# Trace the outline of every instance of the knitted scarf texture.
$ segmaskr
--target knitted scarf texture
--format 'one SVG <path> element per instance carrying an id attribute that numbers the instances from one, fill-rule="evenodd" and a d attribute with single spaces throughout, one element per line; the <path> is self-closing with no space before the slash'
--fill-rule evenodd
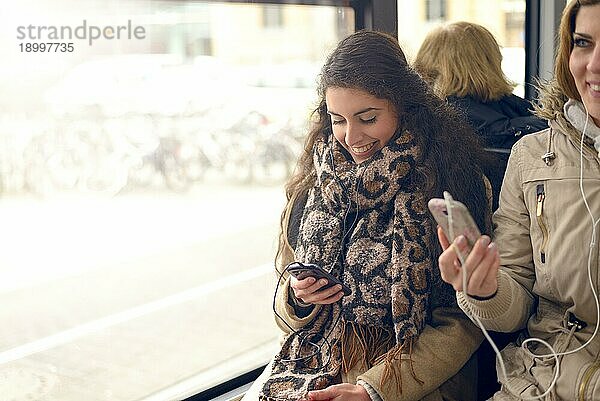
<path id="1" fill-rule="evenodd" d="M 386 365 L 383 381 L 394 377 L 401 391 L 400 354 L 410 354 L 413 341 L 423 329 L 431 307 L 432 280 L 436 279 L 428 244 L 433 234 L 426 209 L 426 201 L 413 183 L 416 161 L 420 155 L 414 137 L 408 131 L 398 131 L 387 145 L 365 162 L 357 164 L 332 136 L 317 139 L 313 151 L 313 159 L 316 172 L 316 182 L 309 192 L 301 221 L 295 256 L 297 261 L 317 264 L 343 280 L 354 292 L 335 304 L 322 306 L 318 315 L 297 334 L 293 333 L 287 336 L 278 355 L 273 359 L 271 375 L 262 388 L 260 400 L 301 400 L 308 391 L 325 388 L 339 381 L 341 373 L 349 370 L 359 362 L 368 367 L 382 363 Z M 322 344 L 319 349 L 307 345 L 307 340 Z"/>

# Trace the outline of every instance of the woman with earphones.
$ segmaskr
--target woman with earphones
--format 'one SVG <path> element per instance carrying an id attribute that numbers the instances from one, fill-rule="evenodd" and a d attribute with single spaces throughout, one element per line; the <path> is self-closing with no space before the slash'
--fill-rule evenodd
<path id="1" fill-rule="evenodd" d="M 276 262 L 279 282 L 274 303 L 277 322 L 285 334 L 281 349 L 247 395 L 245 400 L 334 400 L 338 401 L 417 400 L 475 400 L 473 353 L 482 341 L 481 333 L 458 308 L 452 288 L 442 281 L 435 263 L 441 250 L 435 236 L 435 226 L 426 206 L 429 198 L 441 195 L 445 189 L 456 192 L 468 204 L 480 227 L 489 227 L 490 212 L 482 167 L 486 157 L 474 133 L 427 85 L 410 67 L 396 39 L 383 33 L 362 30 L 341 41 L 328 58 L 321 71 L 318 90 L 319 100 L 296 172 L 286 186 L 287 204 L 282 215 L 280 239 Z M 353 292 L 345 296 L 339 283 L 324 290 L 329 281 L 311 276 L 299 279 L 289 275 L 286 266 L 299 266 L 294 262 L 318 265 L 342 281 Z"/>
<path id="2" fill-rule="evenodd" d="M 549 120 L 549 129 L 525 136 L 513 146 L 500 196 L 500 205 L 494 216 L 494 241 L 483 235 L 465 260 L 466 245 L 464 236 L 457 237 L 451 246 L 443 232 L 438 228 L 438 235 L 444 251 L 439 260 L 442 278 L 456 289 L 459 305 L 469 315 L 480 320 L 486 329 L 508 332 L 525 329 L 517 342 L 506 347 L 497 359 L 498 376 L 502 387 L 493 400 L 539 399 L 564 400 L 600 400 L 600 338 L 597 334 L 599 317 L 597 288 L 599 264 L 598 241 L 598 224 L 600 213 L 600 0 L 571 0 L 564 10 L 561 21 L 554 80 L 542 88 L 538 115 Z"/>

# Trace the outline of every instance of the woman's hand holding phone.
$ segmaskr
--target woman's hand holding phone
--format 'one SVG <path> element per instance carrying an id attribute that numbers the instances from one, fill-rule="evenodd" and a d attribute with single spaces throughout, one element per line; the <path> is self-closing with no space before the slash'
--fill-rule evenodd
<path id="1" fill-rule="evenodd" d="M 338 301 L 344 296 L 341 285 L 337 284 L 331 287 L 324 289 L 320 289 L 328 284 L 327 280 L 323 278 L 318 280 L 314 277 L 307 277 L 300 280 L 291 275 L 290 285 L 297 299 L 306 304 L 320 304 L 322 305 L 334 303 Z"/>
<path id="2" fill-rule="evenodd" d="M 428 206 L 433 216 L 438 223 L 438 239 L 444 250 L 438 260 L 442 278 L 446 282 L 452 285 L 456 291 L 464 291 L 463 271 L 466 276 L 466 291 L 468 295 L 483 298 L 487 298 L 494 295 L 498 288 L 497 277 L 500 260 L 498 249 L 491 241 L 489 236 L 481 235 L 476 224 L 465 205 L 458 201 L 454 201 L 449 193 L 444 192 L 444 199 L 436 198 L 429 200 Z M 454 239 L 451 245 L 449 238 Z"/>
<path id="3" fill-rule="evenodd" d="M 463 266 L 461 265 L 456 249 L 464 255 L 466 255 L 469 249 L 469 244 L 463 235 L 458 235 L 451 245 L 442 228 L 438 226 L 437 232 L 439 241 L 444 251 L 440 256 L 438 260 L 442 278 L 446 282 L 452 285 L 456 291 L 463 291 L 462 271 L 467 274 L 467 295 L 485 298 L 493 296 L 496 292 L 498 287 L 497 275 L 500 263 L 500 258 L 498 250 L 495 243 L 491 242 L 489 237 L 485 235 L 481 236 L 475 243 L 472 249 L 468 255 Z"/>

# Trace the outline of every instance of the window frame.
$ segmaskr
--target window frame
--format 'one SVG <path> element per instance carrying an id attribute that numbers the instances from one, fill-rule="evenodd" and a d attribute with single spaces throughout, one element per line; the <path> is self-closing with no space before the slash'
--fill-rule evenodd
<path id="1" fill-rule="evenodd" d="M 536 88 L 538 78 L 549 79 L 553 74 L 553 68 L 557 45 L 556 37 L 558 33 L 562 11 L 566 5 L 566 0 L 548 2 L 540 0 L 526 0 L 525 21 L 525 98 L 529 100 L 535 100 L 538 94 Z"/>
<path id="2" fill-rule="evenodd" d="M 347 7 L 353 8 L 355 14 L 355 32 L 362 29 L 382 31 L 397 37 L 398 27 L 397 8 L 397 1 L 383 0 L 244 0 L 204 0 L 209 2 L 251 4 L 297 5 Z"/>

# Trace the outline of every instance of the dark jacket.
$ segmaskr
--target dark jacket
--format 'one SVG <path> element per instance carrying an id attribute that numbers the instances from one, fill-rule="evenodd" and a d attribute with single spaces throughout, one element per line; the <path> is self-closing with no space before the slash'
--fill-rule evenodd
<path id="1" fill-rule="evenodd" d="M 516 141 L 526 134 L 540 131 L 548 127 L 548 122 L 535 116 L 528 110 L 532 107 L 528 101 L 515 95 L 511 94 L 494 101 L 484 102 L 469 96 L 465 97 L 448 96 L 448 102 L 459 111 L 482 138 L 484 147 L 496 157 L 496 172 L 488 177 L 492 185 L 493 199 L 492 205 L 494 210 L 498 207 L 499 194 L 507 164 L 510 150 Z"/>
<path id="2" fill-rule="evenodd" d="M 523 135 L 540 131 L 548 127 L 547 121 L 534 116 L 529 110 L 532 106 L 528 101 L 510 93 L 496 101 L 483 102 L 471 97 L 449 97 L 447 101 L 463 113 L 469 123 L 484 140 L 484 146 L 488 148 L 511 149 L 512 145 Z"/>

